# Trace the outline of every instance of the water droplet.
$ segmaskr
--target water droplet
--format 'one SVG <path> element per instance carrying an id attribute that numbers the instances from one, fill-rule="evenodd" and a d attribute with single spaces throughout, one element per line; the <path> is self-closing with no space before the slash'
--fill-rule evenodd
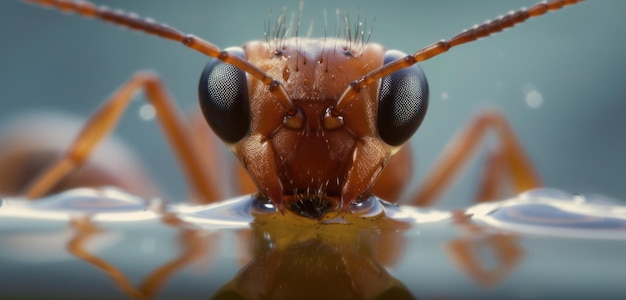
<path id="1" fill-rule="evenodd" d="M 525 99 L 526 104 L 531 108 L 539 108 L 543 103 L 543 97 L 542 95 L 536 88 L 533 84 L 527 84 L 523 87 L 523 91 Z"/>
<path id="2" fill-rule="evenodd" d="M 442 92 L 441 95 L 441 99 L 444 100 L 448 100 L 449 98 L 449 94 L 446 92 Z"/>
<path id="3" fill-rule="evenodd" d="M 149 121 L 155 118 L 156 114 L 156 111 L 154 107 L 150 104 L 144 104 L 139 108 L 138 113 L 140 118 L 144 121 Z"/>

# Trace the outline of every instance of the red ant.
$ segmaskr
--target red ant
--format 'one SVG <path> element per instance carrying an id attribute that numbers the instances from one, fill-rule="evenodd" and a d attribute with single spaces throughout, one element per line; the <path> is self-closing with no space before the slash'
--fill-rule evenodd
<path id="1" fill-rule="evenodd" d="M 279 33 L 267 41 L 249 42 L 242 47 L 223 50 L 208 42 L 192 35 L 186 35 L 173 28 L 120 11 L 99 7 L 87 2 L 33 0 L 29 2 L 99 19 L 179 42 L 188 47 L 216 59 L 208 63 L 201 76 L 199 87 L 200 105 L 209 125 L 236 155 L 250 177 L 241 176 L 243 190 L 248 192 L 253 185 L 262 198 L 269 199 L 282 213 L 286 209 L 297 211 L 307 210 L 310 205 L 323 211 L 335 210 L 346 212 L 373 193 L 394 201 L 407 183 L 406 162 L 408 151 L 402 147 L 422 123 L 428 104 L 428 86 L 424 73 L 416 63 L 429 59 L 462 44 L 490 35 L 547 12 L 580 2 L 580 0 L 554 0 L 514 12 L 423 48 L 409 55 L 354 39 L 333 39 L 285 38 Z M 119 89 L 90 119 L 62 159 L 41 174 L 27 190 L 26 197 L 37 198 L 46 194 L 60 181 L 85 161 L 94 148 L 114 127 L 137 90 L 144 90 L 157 115 L 190 183 L 195 199 L 203 203 L 219 200 L 219 188 L 208 174 L 209 164 L 194 140 L 196 136 L 179 114 L 158 76 L 151 73 L 138 73 Z M 504 118 L 496 113 L 486 113 L 473 121 L 452 147 L 442 155 L 440 162 L 421 187 L 412 193 L 412 205 L 426 205 L 431 203 L 470 154 L 484 133 L 493 128 L 503 144 L 499 152 L 491 156 L 479 194 L 481 198 L 491 198 L 496 192 L 502 171 L 512 175 L 515 190 L 521 191 L 540 186 L 541 182 Z"/>

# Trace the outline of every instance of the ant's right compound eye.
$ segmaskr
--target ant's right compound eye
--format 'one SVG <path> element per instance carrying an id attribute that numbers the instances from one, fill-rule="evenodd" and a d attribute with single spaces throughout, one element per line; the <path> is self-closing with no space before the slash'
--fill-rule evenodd
<path id="1" fill-rule="evenodd" d="M 212 129 L 224 142 L 232 144 L 238 142 L 248 133 L 250 126 L 249 106 L 247 80 L 246 73 L 240 70 L 234 66 L 223 62 L 217 59 L 208 62 L 202 73 L 199 84 L 199 96 L 200 106 L 205 118 Z M 245 54 L 243 48 L 230 48 L 226 50 L 231 54 L 244 58 Z"/>
<path id="2" fill-rule="evenodd" d="M 382 78 L 379 100 L 377 123 L 378 134 L 384 142 L 392 146 L 397 146 L 401 145 L 409 139 L 415 132 L 420 125 L 425 116 L 428 104 L 428 84 L 421 68 L 416 64 L 410 67 L 402 69 Z M 393 50 L 389 50 L 385 55 L 384 65 L 407 56 L 406 54 Z"/>

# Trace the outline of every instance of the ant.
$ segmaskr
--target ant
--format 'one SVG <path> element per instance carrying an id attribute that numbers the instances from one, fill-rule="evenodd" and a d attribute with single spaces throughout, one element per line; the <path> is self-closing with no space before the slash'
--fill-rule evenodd
<path id="1" fill-rule="evenodd" d="M 96 6 L 87 2 L 33 0 L 29 2 L 100 19 L 175 41 L 215 59 L 208 63 L 201 76 L 199 87 L 201 109 L 210 126 L 236 155 L 250 177 L 241 176 L 243 190 L 249 191 L 251 186 L 280 211 L 304 211 L 320 209 L 322 214 L 331 210 L 347 212 L 362 204 L 372 193 L 394 201 L 406 183 L 406 163 L 408 152 L 404 145 L 422 123 L 428 104 L 428 86 L 425 75 L 417 63 L 432 58 L 455 47 L 495 33 L 531 18 L 579 2 L 575 0 L 540 3 L 486 23 L 446 40 L 434 43 L 411 54 L 385 49 L 381 45 L 359 42 L 358 38 L 330 39 L 287 38 L 278 33 L 268 40 L 248 43 L 242 48 L 230 48 L 223 50 L 200 38 L 182 33 L 168 26 L 139 18 L 135 15 Z M 25 194 L 29 198 L 38 198 L 46 194 L 62 179 L 86 161 L 94 147 L 112 130 L 135 92 L 142 89 L 154 107 L 190 183 L 194 198 L 201 202 L 210 202 L 219 199 L 219 188 L 208 174 L 209 166 L 186 122 L 181 118 L 158 75 L 143 72 L 135 75 L 103 105 L 87 123 L 64 157 L 34 180 Z M 444 188 L 455 172 L 470 155 L 482 135 L 494 128 L 502 143 L 501 151 L 491 156 L 478 198 L 492 198 L 496 191 L 503 171 L 513 176 L 514 188 L 521 191 L 540 186 L 541 182 L 505 119 L 497 113 L 486 113 L 473 121 L 453 147 L 442 155 L 441 162 L 420 188 L 412 193 L 412 205 L 429 205 Z"/>

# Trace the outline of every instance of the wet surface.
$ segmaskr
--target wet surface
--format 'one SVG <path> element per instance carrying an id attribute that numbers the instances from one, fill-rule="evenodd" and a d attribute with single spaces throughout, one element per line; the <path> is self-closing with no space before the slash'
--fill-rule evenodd
<path id="1" fill-rule="evenodd" d="M 626 207 L 602 196 L 581 196 L 548 189 L 532 191 L 504 201 L 474 205 L 464 211 L 444 211 L 392 205 L 374 198 L 370 212 L 312 220 L 290 214 L 280 215 L 273 212 L 273 208 L 246 196 L 210 205 L 167 204 L 159 200 L 146 200 L 115 190 L 78 189 L 33 202 L 10 198 L 0 201 L 0 298 L 170 299 L 175 298 L 252 299 L 266 297 L 273 299 L 356 299 L 507 298 L 532 299 L 616 297 L 624 291 L 623 279 L 626 274 Z"/>

